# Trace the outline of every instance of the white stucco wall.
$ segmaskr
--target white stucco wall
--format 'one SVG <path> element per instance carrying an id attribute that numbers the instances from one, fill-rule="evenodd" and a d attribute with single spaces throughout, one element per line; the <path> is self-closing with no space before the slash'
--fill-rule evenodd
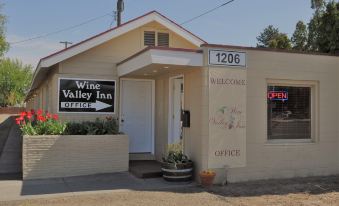
<path id="1" fill-rule="evenodd" d="M 339 112 L 338 107 L 338 72 L 339 58 L 335 57 L 319 55 L 310 55 L 279 52 L 273 52 L 253 50 L 241 50 L 247 52 L 247 112 L 247 135 L 246 139 L 247 157 L 247 163 L 246 167 L 230 169 L 228 177 L 228 180 L 232 182 L 260 179 L 283 178 L 303 176 L 329 175 L 339 173 L 338 154 L 339 150 L 338 125 L 338 116 Z M 313 142 L 305 143 L 295 143 L 292 141 L 285 143 L 273 143 L 268 141 L 267 136 L 267 79 L 286 80 L 309 81 L 317 83 L 318 94 L 316 112 L 317 130 L 316 137 Z M 225 177 L 225 171 L 219 168 L 216 182 L 221 182 Z"/>

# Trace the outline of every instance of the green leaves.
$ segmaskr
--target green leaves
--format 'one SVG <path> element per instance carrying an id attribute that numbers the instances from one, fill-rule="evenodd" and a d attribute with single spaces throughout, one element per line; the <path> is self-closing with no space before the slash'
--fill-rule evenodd
<path id="1" fill-rule="evenodd" d="M 335 54 L 339 54 L 339 2 L 336 1 L 312 0 L 311 5 L 315 12 L 314 12 L 313 16 L 307 26 L 301 21 L 296 24 L 296 28 L 290 41 L 287 36 L 287 35 L 279 32 L 278 28 L 275 28 L 271 25 L 264 29 L 264 30 L 257 38 L 258 42 L 257 47 L 289 49 L 291 48 L 291 41 L 293 46 L 292 49 L 299 51 L 307 51 L 328 53 Z"/>
<path id="2" fill-rule="evenodd" d="M 278 28 L 276 28 L 272 25 L 269 25 L 269 26 L 265 28 L 263 32 L 257 37 L 257 41 L 258 41 L 257 47 L 266 48 L 289 49 L 291 48 L 291 43 L 287 35 L 283 33 L 280 33 Z"/>
<path id="3" fill-rule="evenodd" d="M 176 164 L 185 163 L 191 162 L 191 160 L 189 160 L 189 158 L 185 155 L 184 155 L 182 151 L 169 151 L 169 152 L 167 156 L 168 157 L 163 157 L 163 161 L 168 163 L 172 163 Z"/>
<path id="4" fill-rule="evenodd" d="M 20 104 L 24 101 L 25 94 L 29 88 L 32 76 L 32 67 L 29 65 L 24 65 L 18 60 L 12 60 L 7 58 L 0 61 L 0 106 L 12 106 Z"/>
<path id="5" fill-rule="evenodd" d="M 330 53 L 334 54 L 339 51 L 339 4 L 338 2 L 330 1 L 326 6 L 326 7 L 325 11 L 321 14 L 320 15 L 318 19 L 319 20 L 319 24 L 317 25 L 318 35 L 317 34 L 315 41 L 316 39 L 317 49 L 321 52 Z"/>
<path id="6" fill-rule="evenodd" d="M 96 121 L 90 122 L 92 121 L 80 122 L 82 123 L 75 122 L 71 122 L 67 123 L 66 128 L 64 134 L 69 135 L 98 135 L 115 134 L 119 134 L 118 125 L 117 120 L 112 118 L 108 118 L 105 120 L 96 119 Z"/>
<path id="7" fill-rule="evenodd" d="M 5 35 L 5 29 L 6 19 L 5 15 L 1 14 L 0 15 L 0 57 L 4 57 L 3 56 L 8 50 L 9 49 L 9 45 L 6 40 Z M 2 8 L 2 4 L 0 4 L 0 11 Z"/>
<path id="8" fill-rule="evenodd" d="M 298 22 L 296 25 L 296 27 L 291 39 L 291 41 L 293 45 L 293 50 L 302 51 L 306 51 L 307 49 L 307 45 L 308 35 L 307 26 L 302 21 L 298 21 Z"/>

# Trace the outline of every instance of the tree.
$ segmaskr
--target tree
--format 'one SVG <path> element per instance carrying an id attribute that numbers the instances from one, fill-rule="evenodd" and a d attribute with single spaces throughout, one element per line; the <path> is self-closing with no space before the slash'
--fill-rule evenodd
<path id="1" fill-rule="evenodd" d="M 320 18 L 323 12 L 324 12 L 325 4 L 325 0 L 311 0 L 311 8 L 315 10 L 313 16 L 308 24 L 308 35 L 307 46 L 307 50 L 312 51 L 317 51 L 319 50 L 318 46 L 317 41 L 319 34 L 319 26 L 321 22 Z"/>
<path id="2" fill-rule="evenodd" d="M 306 47 L 308 39 L 308 35 L 307 26 L 302 21 L 298 21 L 298 22 L 296 25 L 296 27 L 291 39 L 292 44 L 293 46 L 293 50 L 302 51 L 306 51 L 307 49 Z"/>
<path id="3" fill-rule="evenodd" d="M 269 26 L 265 28 L 263 32 L 261 32 L 259 36 L 257 38 L 258 44 L 257 42 L 257 47 L 266 48 L 273 48 L 286 49 L 290 49 L 291 47 L 291 43 L 287 35 L 283 33 L 280 33 L 278 28 L 276 28 L 272 25 L 269 25 Z"/>
<path id="4" fill-rule="evenodd" d="M 22 103 L 24 99 L 25 95 L 29 88 L 32 76 L 32 67 L 29 65 L 24 65 L 18 60 L 12 60 L 7 58 L 1 60 L 0 67 L 0 106 L 13 106 Z"/>
<path id="5" fill-rule="evenodd" d="M 323 12 L 319 18 L 320 23 L 319 24 L 317 30 L 318 28 L 318 34 L 316 39 L 316 43 L 320 52 L 331 53 L 335 53 L 339 51 L 339 2 L 330 1 L 326 6 L 326 10 Z"/>
<path id="6" fill-rule="evenodd" d="M 4 15 L 0 14 L 0 57 L 4 57 L 2 56 L 7 52 L 9 48 L 9 45 L 6 41 L 5 34 L 5 29 L 6 17 Z M 0 11 L 2 6 L 3 5 L 0 5 Z"/>
<path id="7" fill-rule="evenodd" d="M 324 7 L 325 5 L 325 0 L 311 0 L 311 8 L 317 10 L 318 10 Z"/>

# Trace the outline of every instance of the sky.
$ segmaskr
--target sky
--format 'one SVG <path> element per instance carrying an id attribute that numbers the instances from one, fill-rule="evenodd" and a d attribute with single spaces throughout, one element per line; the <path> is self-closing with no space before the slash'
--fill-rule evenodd
<path id="1" fill-rule="evenodd" d="M 310 7 L 310 0 L 235 0 L 235 1 L 183 26 L 209 43 L 248 46 L 256 46 L 256 38 L 264 28 L 271 24 L 278 28 L 282 32 L 292 36 L 297 21 L 301 20 L 307 23 L 314 12 Z M 3 5 L 1 12 L 7 16 L 6 32 L 7 42 L 15 42 L 67 28 L 97 17 L 113 12 L 116 8 L 116 0 L 0 0 Z M 82 26 L 52 35 L 23 43 L 13 44 L 6 56 L 12 58 L 18 58 L 25 64 L 36 66 L 40 58 L 64 48 L 60 41 L 69 41 L 75 43 L 107 30 L 116 24 L 112 16 L 107 15 Z M 122 23 L 153 10 L 156 10 L 179 24 L 223 3 L 228 0 L 125 0 L 125 9 L 122 15 Z"/>

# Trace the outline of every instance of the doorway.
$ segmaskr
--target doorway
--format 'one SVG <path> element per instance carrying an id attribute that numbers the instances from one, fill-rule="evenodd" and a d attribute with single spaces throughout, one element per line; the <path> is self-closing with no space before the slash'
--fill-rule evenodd
<path id="1" fill-rule="evenodd" d="M 128 79 L 121 79 L 120 85 L 121 90 L 120 107 L 120 130 L 129 136 L 129 153 L 150 153 L 154 154 L 154 80 Z"/>
<path id="2" fill-rule="evenodd" d="M 183 147 L 182 142 L 183 136 L 182 123 L 181 116 L 184 106 L 184 79 L 183 74 L 179 76 L 171 77 L 169 80 L 169 115 L 168 144 L 181 144 L 181 148 Z"/>

